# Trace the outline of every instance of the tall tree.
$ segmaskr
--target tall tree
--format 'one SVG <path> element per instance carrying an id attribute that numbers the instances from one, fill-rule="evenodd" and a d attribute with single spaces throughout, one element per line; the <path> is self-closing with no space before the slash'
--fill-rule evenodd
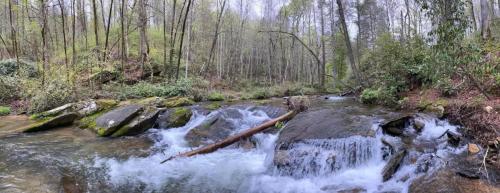
<path id="1" fill-rule="evenodd" d="M 491 37 L 490 20 L 490 13 L 489 5 L 487 0 L 480 0 L 481 14 L 481 36 L 483 40 L 489 39 Z"/>
<path id="2" fill-rule="evenodd" d="M 139 0 L 139 20 L 140 40 L 140 47 L 141 67 L 141 78 L 144 74 L 145 64 L 147 62 L 149 53 L 149 44 L 147 36 L 147 25 L 148 21 L 146 8 L 147 2 L 147 0 Z"/>
<path id="3" fill-rule="evenodd" d="M 18 9 L 13 7 L 12 2 L 13 0 L 8 0 L 9 10 L 9 16 L 11 32 L 11 36 L 12 46 L 13 52 L 16 58 L 16 64 L 18 69 L 19 67 L 19 56 L 18 52 L 17 33 L 17 24 L 14 23 L 14 17 L 13 13 L 14 9 Z M 20 70 L 16 71 L 19 72 L 19 71 Z"/>
<path id="4" fill-rule="evenodd" d="M 95 47 L 97 54 L 97 59 L 100 60 L 100 56 L 99 58 L 100 52 L 99 39 L 98 28 L 98 24 L 97 7 L 96 0 L 92 0 L 93 17 L 94 25 L 94 29 L 95 41 L 96 47 Z"/>
<path id="5" fill-rule="evenodd" d="M 337 2 L 338 9 L 340 20 L 341 25 L 347 50 L 347 52 L 351 68 L 356 79 L 359 84 L 362 84 L 361 78 L 355 62 L 353 51 L 350 40 L 350 38 L 345 18 L 344 10 L 342 5 L 342 1 L 340 0 L 336 0 Z"/>
<path id="6" fill-rule="evenodd" d="M 108 49 L 108 43 L 110 28 L 111 24 L 111 20 L 113 7 L 113 0 L 110 1 L 110 2 L 108 18 L 107 19 L 106 31 L 105 42 L 105 46 L 103 56 L 103 60 L 106 61 L 109 50 Z"/>
<path id="7" fill-rule="evenodd" d="M 188 2 L 187 3 L 186 13 L 185 13 L 183 22 L 181 31 L 180 44 L 179 49 L 179 53 L 177 61 L 176 82 L 178 80 L 179 76 L 180 66 L 180 62 L 182 55 L 183 44 L 186 22 L 189 15 L 189 13 L 192 1 L 195 1 L 193 0 L 184 0 Z"/>
<path id="8" fill-rule="evenodd" d="M 62 28 L 63 38 L 63 42 L 64 54 L 65 58 L 64 59 L 65 63 L 66 75 L 66 80 L 69 84 L 70 79 L 69 78 L 69 71 L 68 60 L 67 49 L 66 32 L 65 12 L 64 2 L 65 1 L 58 0 L 61 13 Z"/>
<path id="9" fill-rule="evenodd" d="M 223 0 L 223 2 L 220 11 L 217 15 L 217 19 L 215 27 L 214 37 L 213 37 L 208 59 L 206 67 L 204 71 L 205 71 L 205 76 L 207 76 L 210 71 L 210 66 L 213 60 L 213 56 L 215 49 L 217 41 L 219 34 L 219 29 L 222 18 L 224 11 L 226 3 L 226 0 Z"/>

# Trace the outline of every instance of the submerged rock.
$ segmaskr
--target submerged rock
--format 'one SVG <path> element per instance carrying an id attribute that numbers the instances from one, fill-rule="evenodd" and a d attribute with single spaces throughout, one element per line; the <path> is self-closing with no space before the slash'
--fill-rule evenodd
<path id="1" fill-rule="evenodd" d="M 62 126 L 66 126 L 71 124 L 79 117 L 77 113 L 66 113 L 56 117 L 46 120 L 35 123 L 27 126 L 23 128 L 23 132 L 34 132 L 47 130 Z"/>
<path id="2" fill-rule="evenodd" d="M 385 181 L 389 180 L 392 176 L 398 169 L 401 163 L 401 162 L 407 153 L 407 150 L 403 149 L 391 157 L 387 164 L 383 169 L 382 173 L 383 179 L 383 181 Z"/>
<path id="3" fill-rule="evenodd" d="M 160 115 L 158 117 L 155 124 L 160 128 L 164 128 L 179 127 L 184 126 L 190 119 L 192 115 L 192 110 L 188 108 L 183 107 L 179 107 L 177 108 L 171 109 L 166 111 Z"/>
<path id="4" fill-rule="evenodd" d="M 160 112 L 161 111 L 155 108 L 150 108 L 142 113 L 142 114 L 136 117 L 129 123 L 119 129 L 110 136 L 115 137 L 116 137 L 128 135 L 136 135 L 142 133 L 153 126 L 157 117 Z"/>
<path id="5" fill-rule="evenodd" d="M 209 143 L 221 140 L 229 136 L 237 127 L 231 123 L 230 119 L 242 119 L 243 116 L 237 109 L 229 108 L 223 110 L 215 116 L 207 118 L 204 122 L 189 131 L 185 137 L 188 142 L 190 146 L 197 147 L 195 146 L 205 145 Z"/>
<path id="6" fill-rule="evenodd" d="M 128 105 L 126 106 L 120 107 L 109 112 L 108 112 L 96 119 L 96 123 L 95 130 L 99 136 L 107 136 L 113 133 L 118 129 L 126 124 L 134 118 L 143 108 L 139 105 Z"/>

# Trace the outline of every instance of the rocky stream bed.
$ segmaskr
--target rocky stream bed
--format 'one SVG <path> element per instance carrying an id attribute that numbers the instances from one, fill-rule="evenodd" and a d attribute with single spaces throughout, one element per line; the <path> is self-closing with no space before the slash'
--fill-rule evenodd
<path id="1" fill-rule="evenodd" d="M 0 117 L 0 192 L 12 193 L 23 192 L 189 192 L 195 193 L 248 192 L 253 193 L 282 192 L 293 193 L 340 192 L 344 193 L 375 192 L 379 193 L 406 192 L 414 193 L 433 192 L 500 192 L 500 169 L 485 163 L 484 154 L 498 154 L 498 149 L 483 148 L 470 142 L 461 132 L 461 128 L 429 113 L 402 112 L 375 106 L 362 105 L 352 98 L 329 96 L 311 97 L 311 104 L 308 110 L 299 114 L 286 123 L 269 129 L 213 153 L 186 158 L 179 158 L 160 164 L 165 158 L 211 143 L 260 124 L 288 112 L 279 99 L 255 102 L 207 103 L 194 103 L 188 99 L 178 98 L 171 100 L 153 98 L 119 103 L 111 100 L 92 100 L 63 106 L 31 117 L 21 116 Z"/>

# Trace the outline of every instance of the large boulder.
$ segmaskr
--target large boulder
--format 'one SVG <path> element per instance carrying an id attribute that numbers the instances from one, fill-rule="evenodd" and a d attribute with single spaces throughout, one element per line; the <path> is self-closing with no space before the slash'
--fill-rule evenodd
<path id="1" fill-rule="evenodd" d="M 333 139 L 344 138 L 357 135 L 362 136 L 374 136 L 374 130 L 372 130 L 372 119 L 366 116 L 349 114 L 345 112 L 336 110 L 331 108 L 326 109 L 312 110 L 305 112 L 303 112 L 297 115 L 291 120 L 290 120 L 282 130 L 277 141 L 278 147 L 285 149 L 288 144 L 309 139 Z"/>
<path id="2" fill-rule="evenodd" d="M 192 110 L 188 108 L 183 107 L 180 107 L 176 108 L 170 109 L 159 115 L 157 121 L 156 119 L 156 124 L 158 128 L 165 128 L 180 127 L 185 125 L 191 118 L 192 114 Z"/>
<path id="3" fill-rule="evenodd" d="M 91 74 L 90 80 L 95 83 L 100 84 L 104 84 L 116 79 L 119 75 L 119 73 L 114 71 L 107 70 L 103 70 L 103 71 L 98 72 L 92 75 Z"/>
<path id="4" fill-rule="evenodd" d="M 403 135 L 405 128 L 409 127 L 412 123 L 413 121 L 413 117 L 408 115 L 403 115 L 405 116 L 398 117 L 394 119 L 388 120 L 383 123 L 380 125 L 384 132 L 394 136 L 398 136 Z"/>
<path id="5" fill-rule="evenodd" d="M 23 132 L 31 132 L 42 131 L 52 129 L 58 127 L 70 125 L 80 116 L 76 113 L 65 113 L 63 114 L 58 116 L 47 120 L 40 121 L 36 123 L 27 126 L 23 128 Z"/>
<path id="6" fill-rule="evenodd" d="M 146 110 L 140 115 L 136 117 L 129 123 L 119 129 L 110 136 L 115 137 L 116 137 L 128 135 L 136 135 L 142 133 L 147 130 L 153 127 L 154 123 L 160 112 L 161 111 L 155 108 L 150 108 Z"/>
<path id="7" fill-rule="evenodd" d="M 109 136 L 117 130 L 129 122 L 140 113 L 143 109 L 143 107 L 139 105 L 126 105 L 128 106 L 123 106 L 106 113 L 96 119 L 95 130 L 99 136 Z"/>

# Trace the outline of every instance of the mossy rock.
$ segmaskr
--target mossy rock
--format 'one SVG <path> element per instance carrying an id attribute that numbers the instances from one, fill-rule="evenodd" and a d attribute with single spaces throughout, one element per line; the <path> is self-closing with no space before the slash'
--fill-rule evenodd
<path id="1" fill-rule="evenodd" d="M 34 132 L 47 130 L 62 126 L 70 125 L 80 116 L 76 113 L 66 113 L 56 117 L 34 123 L 24 127 L 22 130 L 24 132 Z"/>
<path id="2" fill-rule="evenodd" d="M 164 106 L 170 108 L 185 106 L 193 105 L 195 102 L 187 97 L 171 97 L 173 98 L 169 98 L 164 101 Z"/>
<path id="3" fill-rule="evenodd" d="M 96 103 L 100 108 L 101 110 L 105 110 L 110 109 L 118 105 L 118 101 L 111 99 L 99 99 L 95 101 L 97 102 Z"/>
<path id="4" fill-rule="evenodd" d="M 0 116 L 5 116 L 10 114 L 11 112 L 11 111 L 10 107 L 0 106 Z"/>
<path id="5" fill-rule="evenodd" d="M 158 108 L 164 107 L 164 99 L 159 97 L 150 97 L 148 98 L 142 99 L 137 102 L 139 104 L 147 106 L 153 106 L 160 107 Z"/>
<path id="6" fill-rule="evenodd" d="M 113 110 L 106 113 L 99 117 L 95 120 L 96 124 L 95 130 L 99 136 L 109 136 L 123 126 L 127 124 L 139 114 L 143 111 L 143 107 L 140 105 L 127 105 Z"/>
<path id="7" fill-rule="evenodd" d="M 185 125 L 190 119 L 192 115 L 192 110 L 188 108 L 182 107 L 178 107 L 180 108 L 175 108 L 171 111 L 169 116 L 168 121 L 170 127 L 180 127 Z"/>
<path id="8" fill-rule="evenodd" d="M 445 109 L 444 108 L 442 105 L 434 104 L 432 105 L 428 105 L 424 110 L 424 111 L 429 113 L 434 114 L 439 118 L 443 118 L 444 116 Z"/>
<path id="9" fill-rule="evenodd" d="M 111 137 L 115 137 L 126 136 L 136 135 L 142 133 L 151 128 L 154 124 L 160 112 L 161 111 L 153 107 L 148 109 L 143 112 L 143 113 L 136 117 L 129 123 L 119 129 L 111 135 Z"/>
<path id="10" fill-rule="evenodd" d="M 225 96 L 222 93 L 218 92 L 212 92 L 207 96 L 207 100 L 210 101 L 223 101 L 225 100 Z"/>
<path id="11" fill-rule="evenodd" d="M 114 71 L 106 70 L 105 70 L 92 74 L 90 78 L 94 83 L 100 84 L 104 84 L 109 82 L 113 80 L 116 80 L 119 75 L 119 73 Z"/>
<path id="12" fill-rule="evenodd" d="M 218 109 L 222 106 L 220 102 L 215 102 L 208 104 L 204 106 L 207 110 L 214 110 Z"/>
<path id="13" fill-rule="evenodd" d="M 63 105 L 53 109 L 43 112 L 34 114 L 30 116 L 30 119 L 34 120 L 48 118 L 54 117 L 60 115 L 65 112 L 71 111 L 74 106 L 74 103 L 69 103 L 64 105 Z"/>

